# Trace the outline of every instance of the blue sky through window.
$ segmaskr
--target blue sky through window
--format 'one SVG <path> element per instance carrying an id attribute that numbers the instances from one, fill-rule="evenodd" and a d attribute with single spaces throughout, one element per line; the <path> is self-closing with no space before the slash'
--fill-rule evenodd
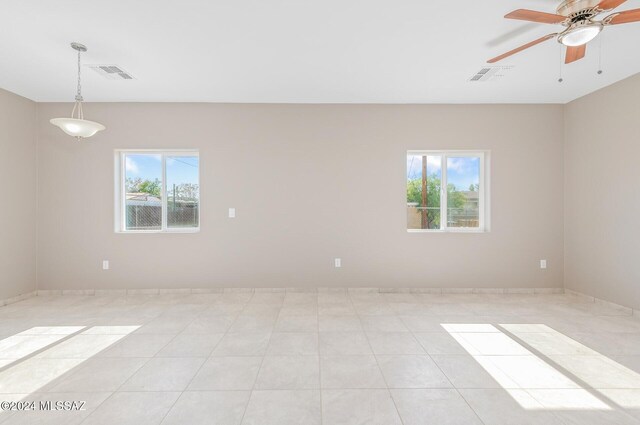
<path id="1" fill-rule="evenodd" d="M 192 156 L 182 156 L 178 157 L 167 157 L 166 161 L 167 173 L 167 187 L 171 188 L 173 184 L 179 185 L 187 183 L 190 184 L 198 184 L 198 176 L 199 158 Z"/>
<path id="2" fill-rule="evenodd" d="M 457 190 L 468 190 L 471 184 L 479 184 L 480 166 L 480 162 L 478 157 L 448 157 L 447 162 L 447 179 L 449 184 L 453 184 Z M 407 180 L 422 178 L 422 155 L 407 155 Z M 428 175 L 436 174 L 440 178 L 441 172 L 441 157 L 429 155 L 427 161 L 427 171 Z"/>
<path id="3" fill-rule="evenodd" d="M 126 173 L 126 178 L 140 178 L 143 180 L 149 180 L 162 179 L 162 169 L 161 156 L 154 154 L 128 154 L 125 161 Z M 167 178 L 168 188 L 175 184 L 183 184 L 185 183 L 198 184 L 198 176 L 199 158 L 196 156 L 181 156 L 177 157 L 167 157 L 166 163 L 167 169 Z"/>
<path id="4" fill-rule="evenodd" d="M 162 174 L 161 155 L 151 155 L 129 154 L 125 158 L 126 177 L 135 179 L 140 178 L 143 180 L 149 180 L 162 179 Z"/>
<path id="5" fill-rule="evenodd" d="M 470 185 L 475 185 L 479 184 L 480 166 L 480 162 L 478 157 L 449 157 L 447 160 L 447 180 L 448 184 L 453 184 L 457 190 L 469 190 Z"/>

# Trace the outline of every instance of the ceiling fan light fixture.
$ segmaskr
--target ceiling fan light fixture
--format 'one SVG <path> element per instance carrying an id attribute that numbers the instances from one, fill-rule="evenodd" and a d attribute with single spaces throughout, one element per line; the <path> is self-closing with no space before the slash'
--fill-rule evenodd
<path id="1" fill-rule="evenodd" d="M 582 24 L 568 28 L 568 29 L 559 35 L 558 41 L 565 46 L 574 47 L 586 44 L 599 35 L 603 28 L 603 25 L 599 22 L 587 22 L 589 23 Z"/>
<path id="2" fill-rule="evenodd" d="M 105 130 L 105 126 L 99 123 L 93 121 L 85 120 L 83 113 L 83 98 L 81 92 L 81 64 L 80 57 L 81 53 L 87 51 L 87 47 L 79 43 L 73 42 L 70 46 L 78 52 L 78 72 L 77 93 L 75 97 L 75 103 L 70 117 L 50 119 L 50 123 L 60 128 L 67 134 L 74 137 L 78 140 L 90 137 L 94 135 L 99 131 Z"/>

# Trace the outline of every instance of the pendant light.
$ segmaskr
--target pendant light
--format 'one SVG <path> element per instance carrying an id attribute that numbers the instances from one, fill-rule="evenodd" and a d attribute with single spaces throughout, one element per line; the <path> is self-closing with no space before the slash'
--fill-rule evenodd
<path id="1" fill-rule="evenodd" d="M 81 92 L 81 53 L 87 51 L 87 47 L 82 44 L 74 42 L 70 46 L 78 52 L 78 72 L 77 93 L 75 97 L 75 103 L 70 118 L 55 118 L 50 120 L 50 123 L 60 128 L 67 134 L 74 137 L 78 140 L 90 137 L 94 135 L 99 131 L 104 130 L 106 127 L 102 124 L 84 119 L 82 102 L 83 98 Z"/>

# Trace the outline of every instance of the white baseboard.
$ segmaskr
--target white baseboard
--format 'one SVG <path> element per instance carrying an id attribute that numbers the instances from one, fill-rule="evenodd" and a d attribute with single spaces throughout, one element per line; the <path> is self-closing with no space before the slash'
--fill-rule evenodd
<path id="1" fill-rule="evenodd" d="M 569 289 L 565 288 L 565 293 L 572 296 L 580 298 L 585 301 L 588 302 L 595 302 L 595 300 L 593 296 L 589 296 L 585 294 Z"/>
<path id="2" fill-rule="evenodd" d="M 603 306 L 604 307 L 611 308 L 619 311 L 624 314 L 629 315 L 640 317 L 640 310 L 625 306 L 602 299 L 593 296 L 587 295 L 577 291 L 570 289 L 565 289 L 565 293 L 572 296 L 578 297 L 583 300 L 588 302 L 592 302 Z"/>
<path id="3" fill-rule="evenodd" d="M 445 295 L 458 294 L 466 294 L 539 295 L 565 294 L 579 298 L 586 302 L 592 302 L 610 308 L 618 310 L 625 315 L 640 317 L 640 309 L 635 309 L 569 289 L 561 288 L 463 288 L 385 287 L 314 287 L 298 288 L 294 287 L 282 288 L 266 288 L 235 287 L 231 288 L 178 288 L 170 289 L 164 288 L 142 289 L 90 289 L 68 290 L 39 290 L 9 298 L 0 301 L 0 307 L 27 299 L 34 296 L 58 296 L 62 295 L 103 296 L 144 295 L 183 294 L 244 293 L 293 293 L 352 294 L 389 293 L 400 294 L 404 293 L 429 294 L 441 294 Z"/>
<path id="4" fill-rule="evenodd" d="M 377 293 L 392 293 L 441 294 L 496 294 L 500 295 L 525 294 L 564 294 L 564 288 L 440 288 L 402 287 L 398 288 L 392 287 L 341 287 L 271 288 L 234 287 L 230 288 L 177 288 L 123 289 L 88 289 L 66 290 L 37 290 L 37 296 L 80 295 L 84 296 L 91 295 L 103 296 L 108 295 L 149 295 L 227 293 L 336 293 L 364 294 Z"/>
<path id="5" fill-rule="evenodd" d="M 33 291 L 23 294 L 22 294 L 12 297 L 0 300 L 0 307 L 19 302 L 32 297 L 37 296 L 37 291 Z"/>

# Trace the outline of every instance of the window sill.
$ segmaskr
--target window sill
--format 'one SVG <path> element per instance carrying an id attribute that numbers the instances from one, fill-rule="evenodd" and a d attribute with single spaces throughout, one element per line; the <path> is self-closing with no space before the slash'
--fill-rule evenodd
<path id="1" fill-rule="evenodd" d="M 121 234 L 168 234 L 199 233 L 201 228 L 179 228 L 181 229 L 161 230 L 118 230 L 114 233 Z"/>
<path id="2" fill-rule="evenodd" d="M 406 229 L 407 233 L 487 233 L 490 231 L 485 229 L 463 228 L 457 228 L 455 229 Z"/>

